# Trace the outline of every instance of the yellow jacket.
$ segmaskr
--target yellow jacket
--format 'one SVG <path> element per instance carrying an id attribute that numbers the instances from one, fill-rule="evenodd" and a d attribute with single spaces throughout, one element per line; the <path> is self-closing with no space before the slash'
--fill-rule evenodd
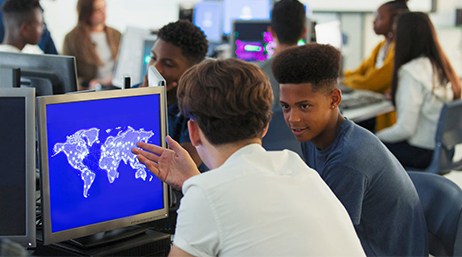
<path id="1" fill-rule="evenodd" d="M 354 71 L 346 71 L 344 75 L 344 83 L 345 85 L 355 89 L 362 89 L 369 90 L 380 93 L 384 93 L 390 89 L 392 80 L 394 63 L 395 42 L 391 42 L 382 67 L 378 69 L 375 66 L 377 57 L 380 50 L 386 42 L 385 39 L 375 47 L 370 57 L 366 60 Z M 376 120 L 376 131 L 389 127 L 396 123 L 396 112 L 392 112 L 378 116 Z"/>
<path id="2" fill-rule="evenodd" d="M 356 70 L 352 71 L 346 71 L 344 75 L 344 84 L 349 87 L 356 89 L 361 89 L 370 90 L 375 92 L 384 93 L 390 88 L 392 79 L 394 60 L 395 43 L 393 41 L 390 45 L 382 67 L 378 69 L 375 66 L 377 57 L 380 50 L 386 41 L 384 40 L 376 46 L 372 53 L 370 57 L 364 61 Z"/>

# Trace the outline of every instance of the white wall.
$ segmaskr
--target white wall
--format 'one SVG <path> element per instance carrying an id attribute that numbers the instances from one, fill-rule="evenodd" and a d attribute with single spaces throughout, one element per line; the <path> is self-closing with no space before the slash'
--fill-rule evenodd
<path id="1" fill-rule="evenodd" d="M 168 23 L 178 19 L 179 11 L 179 5 L 199 0 L 106 0 L 107 6 L 107 24 L 117 29 L 123 33 L 128 26 L 133 26 L 148 29 L 157 29 Z M 77 14 L 76 10 L 77 0 L 63 0 L 45 1 L 41 0 L 41 4 L 45 10 L 44 14 L 44 18 L 51 33 L 53 39 L 59 52 L 61 49 L 65 35 L 77 24 Z"/>
<path id="2" fill-rule="evenodd" d="M 107 0 L 107 24 L 123 32 L 129 26 L 133 26 L 148 29 L 157 29 L 168 23 L 178 19 L 179 5 L 196 2 L 200 0 Z M 429 14 L 435 25 L 441 43 L 458 74 L 462 77 L 462 29 L 454 26 L 455 20 L 455 8 L 462 8 L 462 0 L 439 0 L 436 13 Z M 359 27 L 353 28 L 342 26 L 350 30 L 357 30 L 356 33 L 352 33 L 349 38 L 350 45 L 345 49 L 347 56 L 345 68 L 354 68 L 366 57 L 370 54 L 372 50 L 383 38 L 374 34 L 372 27 L 373 13 L 345 13 L 340 19 L 344 21 Z M 59 52 L 61 50 L 64 37 L 76 24 L 77 20 L 76 6 L 77 0 L 42 0 L 41 4 L 45 10 L 45 19 Z M 318 0 L 300 0 L 304 3 L 311 3 L 314 7 L 320 4 Z M 340 0 L 322 0 L 324 5 L 331 6 Z M 350 1 L 342 0 L 352 6 L 356 3 L 370 0 L 354 0 Z M 411 11 L 414 4 L 424 0 L 410 0 Z M 363 38 L 353 38 L 359 36 Z M 425 0 L 427 5 L 429 1 Z"/>

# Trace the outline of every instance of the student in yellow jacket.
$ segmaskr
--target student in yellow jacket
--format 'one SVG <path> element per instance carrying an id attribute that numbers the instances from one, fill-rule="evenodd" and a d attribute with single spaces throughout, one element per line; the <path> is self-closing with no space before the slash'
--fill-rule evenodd
<path id="1" fill-rule="evenodd" d="M 345 71 L 343 84 L 351 88 L 369 90 L 380 93 L 387 93 L 390 89 L 392 78 L 394 58 L 394 52 L 395 46 L 394 41 L 393 24 L 398 14 L 404 11 L 409 11 L 405 0 L 394 0 L 381 5 L 375 13 L 374 26 L 374 30 L 376 34 L 385 36 L 385 40 L 378 44 L 373 51 L 370 57 L 363 62 L 355 71 Z M 385 128 L 394 124 L 396 120 L 396 114 L 394 112 L 377 117 L 375 130 L 379 130 Z"/>

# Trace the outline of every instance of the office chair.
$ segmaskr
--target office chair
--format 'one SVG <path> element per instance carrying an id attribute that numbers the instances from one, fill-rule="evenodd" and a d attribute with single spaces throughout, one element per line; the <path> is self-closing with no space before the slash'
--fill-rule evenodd
<path id="1" fill-rule="evenodd" d="M 462 143 L 462 100 L 455 100 L 444 105 L 438 122 L 436 135 L 435 138 L 435 148 L 431 163 L 425 170 L 411 170 L 414 171 L 420 171 L 443 175 L 448 173 L 453 170 L 462 171 L 462 159 L 460 160 L 453 161 L 453 157 L 455 149 L 455 146 Z"/>
<path id="2" fill-rule="evenodd" d="M 414 184 L 420 199 L 425 215 L 429 236 L 429 251 L 432 256 L 462 256 L 462 191 L 457 185 L 447 178 L 435 174 L 419 172 L 407 172 Z"/>
<path id="3" fill-rule="evenodd" d="M 273 114 L 272 119 L 270 122 L 268 131 L 262 141 L 262 146 L 267 150 L 281 150 L 288 149 L 293 151 L 299 154 L 303 160 L 303 156 L 301 148 L 301 143 L 297 141 L 297 140 L 288 127 L 285 121 L 281 106 L 273 109 Z"/>

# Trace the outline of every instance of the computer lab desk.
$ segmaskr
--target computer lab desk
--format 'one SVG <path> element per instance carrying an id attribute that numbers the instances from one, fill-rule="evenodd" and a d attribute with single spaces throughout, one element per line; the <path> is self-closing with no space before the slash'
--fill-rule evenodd
<path id="1" fill-rule="evenodd" d="M 383 101 L 376 103 L 375 103 L 361 107 L 351 109 L 347 109 L 341 110 L 343 116 L 356 123 L 387 113 L 394 111 L 394 107 L 391 101 L 387 100 L 383 100 Z"/>

